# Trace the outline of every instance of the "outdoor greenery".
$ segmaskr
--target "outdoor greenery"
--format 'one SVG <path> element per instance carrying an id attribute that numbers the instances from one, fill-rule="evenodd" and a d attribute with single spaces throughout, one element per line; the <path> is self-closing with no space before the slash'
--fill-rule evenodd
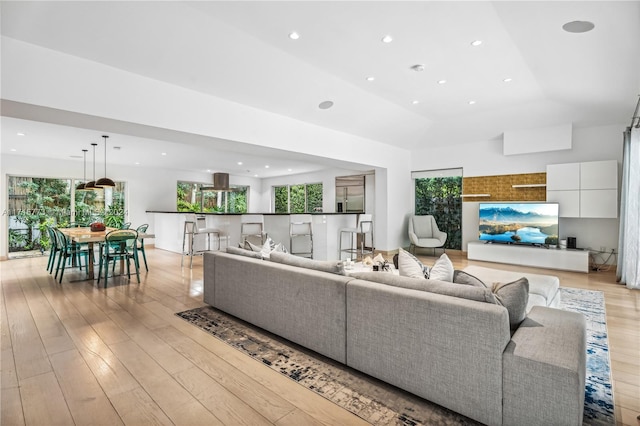
<path id="1" fill-rule="evenodd" d="M 315 184 L 305 184 L 286 186 L 278 186 L 274 187 L 274 211 L 277 213 L 308 213 L 322 211 L 323 197 L 323 186 L 320 182 Z"/>
<path id="2" fill-rule="evenodd" d="M 216 212 L 243 213 L 247 213 L 247 205 L 248 187 L 244 186 L 232 187 L 230 191 L 221 191 L 201 190 L 209 184 L 178 181 L 177 186 L 177 211 L 184 212 Z"/>
<path id="3" fill-rule="evenodd" d="M 415 180 L 415 215 L 433 215 L 440 230 L 444 231 L 448 234 L 445 246 L 447 248 L 460 250 L 462 246 L 462 201 L 461 197 L 462 189 L 462 176 L 456 177 L 419 178 Z"/>
<path id="4" fill-rule="evenodd" d="M 8 182 L 9 202 L 9 252 L 38 250 L 43 251 L 49 249 L 51 243 L 46 226 L 67 227 L 71 225 L 80 226 L 86 226 L 95 221 L 104 221 L 107 225 L 116 227 L 124 222 L 124 183 L 118 182 L 116 188 L 96 191 L 76 191 L 73 206 L 71 202 L 71 187 L 77 183 L 69 179 L 56 179 L 9 176 Z M 109 194 L 110 201 L 105 210 L 105 194 Z"/>

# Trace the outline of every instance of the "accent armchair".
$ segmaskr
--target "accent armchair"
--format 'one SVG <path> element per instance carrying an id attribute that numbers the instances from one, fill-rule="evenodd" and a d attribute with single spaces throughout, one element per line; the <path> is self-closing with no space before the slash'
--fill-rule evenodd
<path id="1" fill-rule="evenodd" d="M 408 232 L 411 245 L 409 251 L 415 253 L 416 247 L 423 248 L 432 248 L 435 256 L 435 249 L 442 247 L 445 251 L 444 247 L 447 237 L 447 233 L 440 231 L 436 222 L 432 215 L 414 215 L 409 218 Z"/>

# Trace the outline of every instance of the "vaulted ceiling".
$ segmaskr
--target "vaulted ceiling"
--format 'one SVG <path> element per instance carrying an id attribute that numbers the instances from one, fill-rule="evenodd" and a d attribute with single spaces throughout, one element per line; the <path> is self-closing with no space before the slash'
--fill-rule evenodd
<path id="1" fill-rule="evenodd" d="M 629 122 L 640 88 L 640 1 L 501 1 L 497 2 L 419 1 L 325 1 L 67 2 L 2 2 L 1 35 L 207 94 L 318 125 L 411 150 L 431 146 L 481 141 L 500 137 L 503 131 L 572 123 L 577 127 Z M 3 154 L 17 138 L 4 127 L 14 130 L 29 123 L 15 116 L 3 119 Z M 570 21 L 591 21 L 595 29 L 584 33 L 569 33 L 561 27 Z M 330 109 L 318 108 L 323 101 L 334 102 Z M 300 35 L 296 40 L 289 37 L 292 31 Z M 414 65 L 422 65 L 423 71 L 414 71 Z M 43 153 L 44 147 L 32 151 Z"/>

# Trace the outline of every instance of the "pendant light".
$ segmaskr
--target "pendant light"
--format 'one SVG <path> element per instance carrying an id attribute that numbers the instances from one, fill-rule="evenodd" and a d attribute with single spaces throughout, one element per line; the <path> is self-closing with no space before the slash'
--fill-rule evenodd
<path id="1" fill-rule="evenodd" d="M 86 154 L 88 150 L 87 149 L 83 149 L 83 159 L 84 165 L 83 178 L 83 182 L 77 185 L 75 189 L 77 190 L 75 191 L 86 191 L 85 187 L 86 179 Z"/>
<path id="2" fill-rule="evenodd" d="M 110 136 L 104 135 L 103 134 L 104 141 L 105 153 L 104 162 L 105 160 L 104 167 L 105 171 L 104 176 L 106 176 L 98 180 L 95 184 L 96 187 L 102 187 L 100 188 L 110 187 L 114 187 L 116 186 L 113 180 L 109 179 L 106 175 L 107 152 L 107 138 Z"/>
<path id="3" fill-rule="evenodd" d="M 96 187 L 95 183 L 95 149 L 97 145 L 97 143 L 92 143 L 93 149 L 93 180 L 85 184 L 84 190 L 97 190 L 101 188 Z"/>

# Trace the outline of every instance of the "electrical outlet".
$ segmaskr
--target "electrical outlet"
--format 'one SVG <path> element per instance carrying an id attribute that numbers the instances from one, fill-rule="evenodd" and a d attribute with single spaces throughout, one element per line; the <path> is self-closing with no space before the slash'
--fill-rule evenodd
<path id="1" fill-rule="evenodd" d="M 606 246 L 601 246 L 600 248 L 600 252 L 605 253 L 607 252 L 607 250 Z"/>

